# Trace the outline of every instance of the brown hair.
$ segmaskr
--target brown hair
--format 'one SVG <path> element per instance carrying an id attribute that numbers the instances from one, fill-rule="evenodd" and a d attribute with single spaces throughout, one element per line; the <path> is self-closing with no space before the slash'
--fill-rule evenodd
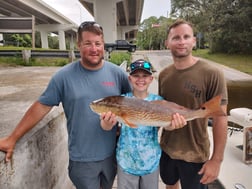
<path id="1" fill-rule="evenodd" d="M 85 21 L 87 22 L 83 22 L 79 27 L 78 30 L 77 34 L 78 32 L 78 42 L 81 42 L 82 40 L 82 33 L 85 31 L 93 33 L 97 35 L 101 35 L 103 39 L 103 30 L 101 26 L 95 22 L 93 21 Z"/>
<path id="2" fill-rule="evenodd" d="M 172 28 L 175 28 L 180 25 L 185 24 L 189 25 L 193 30 L 193 24 L 191 22 L 181 19 L 176 20 L 173 24 L 172 23 L 169 27 L 168 26 L 167 33 L 168 36 Z"/>

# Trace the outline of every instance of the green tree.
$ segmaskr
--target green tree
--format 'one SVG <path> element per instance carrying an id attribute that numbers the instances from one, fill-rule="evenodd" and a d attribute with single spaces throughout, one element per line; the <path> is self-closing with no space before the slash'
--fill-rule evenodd
<path id="1" fill-rule="evenodd" d="M 59 49 L 59 41 L 57 36 L 48 35 L 48 42 L 49 48 L 54 49 Z"/>
<path id="2" fill-rule="evenodd" d="M 251 53 L 252 49 L 252 0 L 185 0 L 172 0 L 172 8 L 171 15 L 174 17 L 181 17 L 192 22 L 196 27 L 196 32 L 204 33 L 205 40 L 209 41 L 210 48 L 212 52 L 237 53 Z"/>
<path id="3" fill-rule="evenodd" d="M 167 32 L 168 23 L 172 22 L 171 21 L 171 20 L 167 18 L 162 16 L 159 18 L 153 16 L 146 19 L 140 24 L 139 29 L 137 36 L 137 45 L 140 49 L 149 50 L 157 50 L 164 49 L 165 47 L 165 42 L 164 42 L 166 38 Z"/>
<path id="4" fill-rule="evenodd" d="M 29 34 L 4 34 L 4 38 L 6 46 L 7 45 L 11 45 L 21 47 L 31 47 L 32 42 L 31 35 Z"/>

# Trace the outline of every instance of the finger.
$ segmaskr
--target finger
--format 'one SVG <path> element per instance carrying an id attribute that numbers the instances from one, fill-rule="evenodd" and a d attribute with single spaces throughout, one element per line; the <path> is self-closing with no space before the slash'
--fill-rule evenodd
<path id="1" fill-rule="evenodd" d="M 102 113 L 100 117 L 102 121 L 103 120 L 105 121 L 108 120 L 111 115 L 111 112 L 106 112 Z"/>
<path id="2" fill-rule="evenodd" d="M 173 114 L 172 125 L 176 127 L 177 128 L 179 124 L 179 120 L 177 114 L 175 114 L 177 113 Z"/>
<path id="3" fill-rule="evenodd" d="M 10 161 L 12 157 L 13 152 L 11 151 L 10 151 L 6 153 L 5 161 L 7 162 L 11 162 Z"/>
<path id="4" fill-rule="evenodd" d="M 198 174 L 202 175 L 200 174 L 203 174 L 204 170 L 204 164 L 203 166 L 198 173 Z"/>
<path id="5" fill-rule="evenodd" d="M 183 120 L 182 120 L 180 115 L 177 113 L 174 115 L 174 123 L 176 128 L 182 128 L 183 126 Z"/>
<path id="6" fill-rule="evenodd" d="M 186 125 L 186 121 L 184 117 L 181 115 L 177 113 L 174 115 L 176 123 L 178 128 L 181 128 Z"/>
<path id="7" fill-rule="evenodd" d="M 105 114 L 104 112 L 100 114 L 100 120 L 104 120 L 106 112 Z"/>

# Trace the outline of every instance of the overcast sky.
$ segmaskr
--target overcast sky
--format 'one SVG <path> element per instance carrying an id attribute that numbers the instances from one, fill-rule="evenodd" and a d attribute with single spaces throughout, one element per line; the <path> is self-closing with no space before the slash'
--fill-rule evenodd
<path id="1" fill-rule="evenodd" d="M 92 16 L 87 12 L 79 2 L 78 0 L 42 0 L 51 6 L 55 9 L 63 14 L 67 17 L 72 20 L 77 24 L 79 25 L 81 22 L 89 20 L 94 20 Z M 143 10 L 142 17 L 141 21 L 151 16 L 155 16 L 158 17 L 163 16 L 167 17 L 168 13 L 170 13 L 170 0 L 144 0 L 144 5 Z"/>

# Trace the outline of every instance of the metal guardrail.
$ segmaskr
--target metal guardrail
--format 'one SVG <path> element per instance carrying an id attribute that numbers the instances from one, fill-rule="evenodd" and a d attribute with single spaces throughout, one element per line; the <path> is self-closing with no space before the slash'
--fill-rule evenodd
<path id="1" fill-rule="evenodd" d="M 31 50 L 31 57 L 56 57 L 69 58 L 71 56 L 72 52 L 72 51 L 70 51 L 64 50 L 66 51 L 58 50 Z M 0 50 L 0 57 L 8 57 L 17 56 L 22 57 L 23 55 L 23 50 Z M 80 58 L 80 54 L 79 51 L 73 51 L 75 58 Z"/>

